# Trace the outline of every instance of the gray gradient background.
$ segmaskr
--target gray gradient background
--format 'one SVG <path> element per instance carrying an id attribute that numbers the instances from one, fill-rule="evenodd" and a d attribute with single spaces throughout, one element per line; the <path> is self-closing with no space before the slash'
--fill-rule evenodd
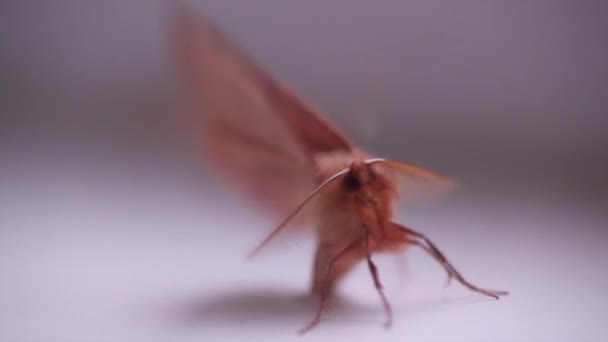
<path id="1" fill-rule="evenodd" d="M 305 338 L 313 340 L 476 341 L 606 341 L 608 211 L 608 95 L 608 5 L 603 1 L 278 1 L 214 1 L 196 2 L 278 77 L 289 82 L 364 147 L 382 156 L 425 165 L 460 179 L 464 186 L 447 201 L 404 210 L 398 220 L 429 234 L 466 276 L 481 285 L 511 290 L 512 295 L 497 302 L 487 301 L 456 286 L 442 290 L 443 271 L 419 251 L 410 252 L 405 277 L 400 277 L 392 257 L 378 257 L 380 270 L 396 312 L 395 328 L 386 332 L 380 327 L 384 315 L 366 271 L 361 267 L 345 282 L 339 299 L 321 326 Z M 242 258 L 276 222 L 260 216 L 201 168 L 195 131 L 181 118 L 178 92 L 167 56 L 164 3 L 144 1 L 23 1 L 1 2 L 0 8 L 0 341 L 184 341 L 297 339 L 294 332 L 311 318 L 316 304 L 300 300 L 309 285 L 310 240 L 294 241 L 292 248 L 273 250 L 251 263 Z"/>

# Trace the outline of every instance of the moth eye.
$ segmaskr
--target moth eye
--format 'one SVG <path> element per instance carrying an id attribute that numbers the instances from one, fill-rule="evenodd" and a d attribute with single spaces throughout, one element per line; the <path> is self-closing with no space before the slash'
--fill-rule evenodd
<path id="1" fill-rule="evenodd" d="M 354 191 L 358 190 L 361 186 L 359 179 L 351 174 L 349 174 L 344 178 L 344 182 L 346 189 L 350 191 Z"/>

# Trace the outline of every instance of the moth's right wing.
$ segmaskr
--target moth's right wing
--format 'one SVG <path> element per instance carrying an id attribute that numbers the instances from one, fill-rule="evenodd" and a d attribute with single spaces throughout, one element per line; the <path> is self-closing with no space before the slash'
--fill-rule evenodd
<path id="1" fill-rule="evenodd" d="M 429 169 L 419 166 L 407 163 L 384 159 L 373 159 L 368 162 L 381 165 L 384 170 L 390 174 L 397 184 L 397 191 L 401 201 L 407 203 L 417 203 L 427 201 L 440 199 L 448 195 L 457 188 L 458 183 L 455 179 L 437 173 Z"/>

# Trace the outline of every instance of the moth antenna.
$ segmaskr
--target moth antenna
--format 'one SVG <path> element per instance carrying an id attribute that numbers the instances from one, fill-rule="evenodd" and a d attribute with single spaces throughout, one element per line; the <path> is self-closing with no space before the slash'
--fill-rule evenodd
<path id="1" fill-rule="evenodd" d="M 366 164 L 373 164 L 375 163 L 387 161 L 387 159 L 381 158 L 371 158 L 373 159 L 368 159 L 363 162 Z"/>
<path id="2" fill-rule="evenodd" d="M 330 177 L 326 180 L 311 193 L 296 209 L 273 230 L 271 234 L 262 241 L 252 252 L 248 254 L 247 259 L 251 258 L 254 256 L 276 236 L 304 207 L 307 204 L 314 198 L 328 185 L 346 174 L 351 169 L 345 168 Z"/>

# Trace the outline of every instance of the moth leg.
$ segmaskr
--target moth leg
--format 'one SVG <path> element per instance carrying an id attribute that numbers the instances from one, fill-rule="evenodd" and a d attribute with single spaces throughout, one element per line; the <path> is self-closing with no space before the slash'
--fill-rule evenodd
<path id="1" fill-rule="evenodd" d="M 373 262 L 371 258 L 371 253 L 368 242 L 367 244 L 368 239 L 366 239 L 366 256 L 368 267 L 372 276 L 374 283 L 375 287 L 379 294 L 383 304 L 384 309 L 386 313 L 387 318 L 385 323 L 385 327 L 389 329 L 392 324 L 392 316 L 393 316 L 391 307 L 384 293 L 382 284 L 381 284 L 376 266 Z"/>
<path id="2" fill-rule="evenodd" d="M 424 250 L 430 255 L 440 264 L 444 267 L 448 274 L 448 279 L 455 279 L 464 286 L 474 292 L 477 292 L 493 298 L 497 299 L 502 295 L 508 295 L 507 291 L 492 290 L 481 288 L 473 284 L 461 275 L 442 252 L 438 249 L 434 243 L 423 234 L 395 223 L 392 224 L 393 228 L 395 228 L 395 233 L 400 234 L 400 241 L 418 246 Z"/>
<path id="3" fill-rule="evenodd" d="M 325 274 L 330 263 L 339 252 L 343 249 L 343 245 L 340 245 L 328 243 L 320 243 L 317 247 L 313 264 L 312 284 L 311 288 L 314 295 L 321 295 L 323 287 L 327 287 L 328 296 L 332 295 L 338 282 L 345 277 L 348 273 L 361 259 L 358 257 L 344 257 L 334 263 L 330 274 L 325 277 Z"/>
<path id="4" fill-rule="evenodd" d="M 320 283 L 320 300 L 318 309 L 313 319 L 310 323 L 300 330 L 300 334 L 303 334 L 309 331 L 319 324 L 322 315 L 327 303 L 327 299 L 331 284 L 329 281 L 335 266 L 343 259 L 355 259 L 352 257 L 358 256 L 358 253 L 361 246 L 361 240 L 357 240 L 352 242 L 342 249 L 330 259 L 329 263 L 328 263 Z M 323 248 L 322 244 L 319 248 Z"/>

